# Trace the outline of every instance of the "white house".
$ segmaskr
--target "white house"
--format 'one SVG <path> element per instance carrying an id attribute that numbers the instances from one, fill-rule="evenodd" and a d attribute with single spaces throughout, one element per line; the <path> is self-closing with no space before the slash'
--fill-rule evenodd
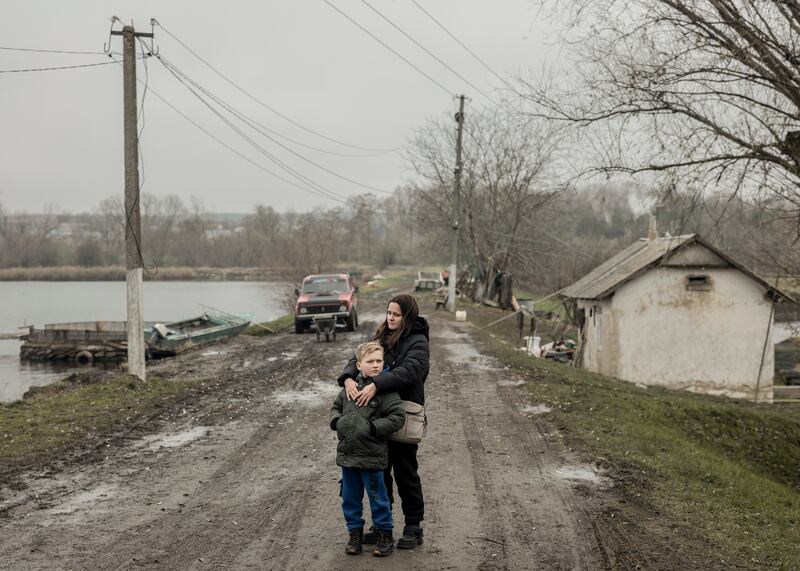
<path id="1" fill-rule="evenodd" d="M 560 292 L 563 297 L 575 301 L 578 321 L 582 321 L 579 364 L 590 370 L 634 382 L 753 400 L 771 402 L 774 354 L 772 339 L 774 304 L 790 298 L 694 234 L 639 240 Z"/>

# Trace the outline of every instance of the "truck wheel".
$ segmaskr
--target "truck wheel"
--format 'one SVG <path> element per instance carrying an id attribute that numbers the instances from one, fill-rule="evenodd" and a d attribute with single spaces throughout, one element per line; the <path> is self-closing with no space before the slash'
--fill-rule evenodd
<path id="1" fill-rule="evenodd" d="M 305 332 L 306 326 L 302 321 L 295 319 L 295 333 L 301 334 Z"/>
<path id="2" fill-rule="evenodd" d="M 346 326 L 348 331 L 355 331 L 358 325 L 357 314 L 356 310 L 354 308 L 353 310 L 346 320 Z"/>

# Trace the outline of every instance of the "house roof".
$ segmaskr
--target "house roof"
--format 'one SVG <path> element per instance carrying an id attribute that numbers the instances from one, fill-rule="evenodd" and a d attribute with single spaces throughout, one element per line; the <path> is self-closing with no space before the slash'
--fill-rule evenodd
<path id="1" fill-rule="evenodd" d="M 697 234 L 685 234 L 687 235 L 660 237 L 652 240 L 640 239 L 617 254 L 574 283 L 558 292 L 561 297 L 577 299 L 601 299 L 609 296 L 622 286 L 650 268 L 660 264 L 671 254 L 694 244 L 700 244 L 761 285 L 777 301 L 782 299 L 792 301 L 793 299 L 720 251 L 709 244 Z"/>

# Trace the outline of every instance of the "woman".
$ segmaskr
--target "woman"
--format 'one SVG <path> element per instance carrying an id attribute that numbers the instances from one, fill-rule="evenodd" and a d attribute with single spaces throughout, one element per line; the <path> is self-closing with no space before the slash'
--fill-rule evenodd
<path id="1" fill-rule="evenodd" d="M 355 379 L 358 373 L 353 356 L 338 379 L 339 385 L 344 387 L 348 400 L 354 400 L 358 406 L 366 406 L 375 395 L 397 391 L 401 399 L 424 405 L 424 384 L 429 371 L 429 327 L 427 321 L 419 315 L 417 303 L 411 295 L 402 294 L 394 297 L 388 303 L 385 321 L 377 329 L 374 339 L 385 348 L 384 371 L 374 378 L 373 382 L 359 392 Z M 424 502 L 421 483 L 418 473 L 417 453 L 418 445 L 388 441 L 389 464 L 384 473 L 384 477 L 390 500 L 393 501 L 393 479 L 397 486 L 405 521 L 402 537 L 398 540 L 397 549 L 411 549 L 423 543 L 423 533 L 420 525 L 424 515 Z M 363 542 L 368 544 L 377 542 L 377 534 L 370 532 L 364 535 Z"/>

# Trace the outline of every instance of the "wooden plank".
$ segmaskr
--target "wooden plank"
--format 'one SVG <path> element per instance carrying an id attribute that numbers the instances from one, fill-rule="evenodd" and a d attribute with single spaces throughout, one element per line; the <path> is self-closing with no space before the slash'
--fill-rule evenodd
<path id="1" fill-rule="evenodd" d="M 800 398 L 800 386 L 788 386 L 775 385 L 773 388 L 773 396 L 780 398 Z"/>

